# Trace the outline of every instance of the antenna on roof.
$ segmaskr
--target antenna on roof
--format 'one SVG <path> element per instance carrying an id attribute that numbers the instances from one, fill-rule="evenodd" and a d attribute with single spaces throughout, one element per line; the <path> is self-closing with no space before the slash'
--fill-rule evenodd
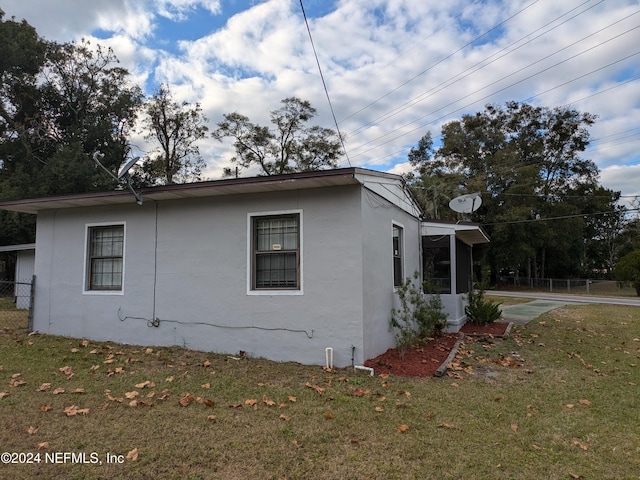
<path id="1" fill-rule="evenodd" d="M 93 155 L 94 162 L 98 165 L 117 182 L 120 184 L 125 180 L 128 188 L 134 196 L 138 205 L 142 205 L 142 197 L 140 193 L 135 191 L 131 183 L 130 169 L 140 160 L 140 157 L 135 157 L 128 160 L 120 170 L 117 177 L 101 163 L 99 159 L 104 157 L 103 153 L 96 151 Z"/>
<path id="2" fill-rule="evenodd" d="M 466 217 L 471 213 L 476 211 L 481 205 L 482 201 L 480 193 L 473 193 L 471 194 L 467 194 L 456 197 L 449 202 L 449 206 L 452 210 L 456 212 L 461 213 Z"/>

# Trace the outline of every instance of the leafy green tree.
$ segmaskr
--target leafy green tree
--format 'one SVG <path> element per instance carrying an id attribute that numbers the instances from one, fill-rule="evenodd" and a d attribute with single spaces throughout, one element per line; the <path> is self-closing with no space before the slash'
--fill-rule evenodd
<path id="1" fill-rule="evenodd" d="M 406 178 L 414 196 L 421 204 L 427 216 L 432 219 L 439 219 L 450 220 L 455 219 L 455 213 L 447 206 L 450 200 L 462 193 L 457 175 L 448 172 L 443 162 L 434 158 L 433 142 L 431 132 L 427 132 L 419 141 L 417 147 L 411 149 L 408 155 L 409 162 L 415 169 L 415 173 L 408 174 Z"/>
<path id="2" fill-rule="evenodd" d="M 104 156 L 100 162 L 115 173 L 129 154 L 129 138 L 142 101 L 142 93 L 140 87 L 130 84 L 127 70 L 118 66 L 118 61 L 111 49 L 105 49 L 99 45 L 94 48 L 88 41 L 56 45 L 49 56 L 49 60 L 43 72 L 43 111 L 49 149 L 45 161 L 44 173 L 47 179 L 47 194 L 76 193 L 114 188 L 113 180 L 98 168 L 91 157 L 99 150 Z M 70 172 L 68 161 L 73 165 L 74 171 Z"/>
<path id="3" fill-rule="evenodd" d="M 446 198 L 426 197 L 427 212 L 434 203 L 439 203 L 438 217 L 444 218 L 445 204 L 457 194 L 478 192 L 482 194 L 482 207 L 471 215 L 471 219 L 484 225 L 492 240 L 477 257 L 490 264 L 494 280 L 502 269 L 524 271 L 528 277 L 582 275 L 589 266 L 597 263 L 586 258 L 594 253 L 593 244 L 586 248 L 587 239 L 616 234 L 604 222 L 602 216 L 593 215 L 602 208 L 613 208 L 617 199 L 614 192 L 604 190 L 598 184 L 598 170 L 594 162 L 580 156 L 589 142 L 589 127 L 595 122 L 596 116 L 565 107 L 548 108 L 508 101 L 504 106 L 487 105 L 483 111 L 446 124 L 442 127 L 442 145 L 430 155 L 430 142 L 422 140 L 417 149 L 412 149 L 409 159 L 419 175 L 413 189 L 421 188 L 428 192 L 436 185 Z M 597 200 L 601 196 L 608 198 L 610 202 Z M 449 191 L 440 186 L 439 181 L 448 186 Z"/>
<path id="4" fill-rule="evenodd" d="M 40 39 L 35 30 L 25 22 L 0 21 L 0 36 L 4 40 L 0 52 L 0 199 L 15 199 L 110 189 L 115 187 L 115 182 L 94 163 L 92 156 L 97 151 L 104 153 L 103 162 L 114 174 L 126 158 L 129 150 L 128 140 L 142 97 L 140 88 L 130 84 L 127 71 L 117 65 L 117 60 L 112 51 L 86 42 L 59 44 Z M 0 243 L 32 242 L 35 233 L 33 217 L 0 213 Z"/>
<path id="5" fill-rule="evenodd" d="M 623 283 L 630 282 L 636 291 L 638 296 L 640 296 L 640 248 L 627 254 L 619 260 L 615 268 L 615 277 L 618 282 Z"/>
<path id="6" fill-rule="evenodd" d="M 223 121 L 217 124 L 217 128 L 213 133 L 213 137 L 221 141 L 225 138 L 232 138 L 236 154 L 231 160 L 234 167 L 225 168 L 225 176 L 234 176 L 241 170 L 256 164 L 263 175 L 272 175 L 337 167 L 337 160 L 343 154 L 339 137 L 334 130 L 317 126 L 308 127 L 307 123 L 316 115 L 316 109 L 308 102 L 291 96 L 281 101 L 282 107 L 270 112 L 271 128 L 252 123 L 249 118 L 237 112 L 225 114 Z"/>
<path id="7" fill-rule="evenodd" d="M 167 85 L 161 85 L 157 91 L 146 104 L 144 110 L 146 115 L 144 121 L 147 132 L 146 139 L 155 141 L 158 146 L 156 150 L 146 158 L 143 167 L 143 175 L 145 183 L 153 184 L 157 183 L 172 184 L 177 181 L 181 183 L 199 180 L 205 163 L 200 154 L 197 142 L 204 138 L 208 129 L 206 125 L 207 119 L 203 113 L 199 103 L 192 105 L 186 102 L 179 102 L 175 101 Z"/>

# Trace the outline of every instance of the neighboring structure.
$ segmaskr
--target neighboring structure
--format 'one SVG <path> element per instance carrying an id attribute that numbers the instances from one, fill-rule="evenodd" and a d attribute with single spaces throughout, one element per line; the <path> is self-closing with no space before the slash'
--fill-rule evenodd
<path id="1" fill-rule="evenodd" d="M 400 176 L 356 168 L 349 168 L 274 176 L 234 179 L 154 187 L 142 190 L 143 206 L 137 206 L 128 191 L 95 193 L 0 203 L 0 209 L 37 214 L 36 284 L 33 328 L 39 332 L 144 345 L 179 345 L 199 350 L 229 353 L 243 351 L 252 356 L 311 364 L 324 364 L 326 347 L 333 347 L 335 366 L 357 365 L 394 345 L 393 333 L 389 331 L 390 312 L 394 304 L 394 285 L 421 268 L 422 236 L 445 235 L 432 224 L 421 224 L 421 210 Z M 450 246 L 465 241 L 463 231 L 449 224 Z M 451 269 L 452 284 L 457 281 L 458 269 Z M 461 324 L 455 310 L 452 326 Z M 468 231 L 482 231 L 475 225 Z"/>
<path id="2" fill-rule="evenodd" d="M 30 308 L 30 286 L 34 275 L 35 253 L 36 243 L 31 244 L 25 244 L 6 246 L 0 246 L 0 253 L 11 253 L 15 252 L 16 256 L 15 274 L 13 286 L 16 308 L 21 309 L 26 309 Z"/>

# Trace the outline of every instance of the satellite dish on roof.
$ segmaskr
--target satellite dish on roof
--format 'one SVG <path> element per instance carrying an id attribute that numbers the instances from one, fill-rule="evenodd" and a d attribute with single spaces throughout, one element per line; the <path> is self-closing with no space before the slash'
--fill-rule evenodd
<path id="1" fill-rule="evenodd" d="M 135 191 L 131 183 L 131 176 L 128 174 L 132 167 L 136 164 L 140 157 L 135 157 L 127 161 L 120 171 L 117 177 L 100 162 L 100 158 L 104 157 L 103 153 L 96 151 L 93 155 L 94 162 L 98 165 L 119 184 L 122 184 L 123 180 L 126 179 L 126 183 L 128 188 L 134 196 L 137 204 L 142 206 L 142 197 L 141 193 Z"/>
<path id="2" fill-rule="evenodd" d="M 121 169 L 118 175 L 118 179 L 122 179 L 128 174 L 131 169 L 140 159 L 140 157 L 134 157 L 127 161 L 126 163 Z"/>
<path id="3" fill-rule="evenodd" d="M 480 193 L 474 193 L 470 194 L 467 194 L 456 197 L 449 202 L 449 206 L 452 210 L 456 212 L 465 214 L 469 214 L 477 210 L 481 206 L 482 202 L 481 198 Z"/>

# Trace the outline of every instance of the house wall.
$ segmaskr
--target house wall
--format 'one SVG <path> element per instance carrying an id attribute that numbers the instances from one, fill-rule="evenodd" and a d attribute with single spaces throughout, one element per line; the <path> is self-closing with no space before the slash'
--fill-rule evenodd
<path id="1" fill-rule="evenodd" d="M 47 333 L 144 345 L 177 345 L 200 350 L 234 354 L 244 350 L 248 355 L 313 364 L 325 364 L 325 346 L 333 347 L 335 366 L 351 365 L 351 345 L 359 352 L 367 349 L 363 345 L 363 304 L 372 295 L 363 291 L 363 223 L 361 187 L 357 185 L 249 195 L 237 195 L 158 202 L 146 201 L 142 206 L 132 205 L 43 211 L 38 218 L 35 268 L 37 277 L 33 329 Z M 249 213 L 299 210 L 302 214 L 302 295 L 247 295 Z M 117 294 L 83 293 L 87 224 L 125 222 L 124 291 Z M 389 220 L 383 228 L 388 229 L 387 270 L 391 269 Z M 377 318 L 366 317 L 370 326 Z M 367 304 L 367 311 L 370 315 L 373 307 Z"/>
<path id="2" fill-rule="evenodd" d="M 394 223 L 403 228 L 403 277 L 412 276 L 415 271 L 421 271 L 421 237 L 419 220 L 371 191 L 362 189 L 362 209 L 363 283 L 364 289 L 363 306 L 364 310 L 363 333 L 363 350 L 356 349 L 355 356 L 356 363 L 361 363 L 395 346 L 395 335 L 389 328 L 392 308 L 399 306 L 397 295 L 394 291 L 393 276 L 392 231 Z"/>

